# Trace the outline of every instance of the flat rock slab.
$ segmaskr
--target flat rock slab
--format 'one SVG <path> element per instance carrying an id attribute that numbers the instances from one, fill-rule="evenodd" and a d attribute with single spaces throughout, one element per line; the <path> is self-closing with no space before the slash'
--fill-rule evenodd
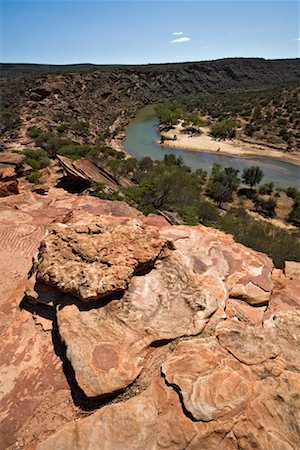
<path id="1" fill-rule="evenodd" d="M 206 338 L 197 337 L 179 343 L 173 352 L 162 364 L 163 377 L 157 375 L 147 389 L 126 401 L 108 405 L 99 410 L 86 419 L 68 424 L 48 439 L 37 445 L 36 450 L 121 450 L 126 449 L 145 450 L 200 450 L 251 450 L 255 449 L 274 450 L 299 450 L 299 400 L 300 380 L 299 371 L 290 365 L 292 355 L 285 348 L 299 349 L 299 344 L 295 344 L 296 325 L 300 319 L 300 311 L 294 311 L 291 319 L 286 312 L 265 325 L 265 337 L 271 334 L 271 339 L 278 337 L 280 356 L 249 365 L 240 361 L 232 354 L 233 346 L 228 351 L 214 336 Z M 289 326 L 291 333 L 286 333 Z"/>
<path id="2" fill-rule="evenodd" d="M 162 370 L 168 383 L 180 390 L 184 405 L 186 409 L 194 419 L 204 421 L 227 417 L 233 418 L 236 414 L 240 414 L 247 406 L 251 390 L 251 371 L 240 363 L 225 350 L 220 346 L 216 338 L 212 338 L 192 340 L 179 343 L 176 349 L 163 365 Z"/>
<path id="3" fill-rule="evenodd" d="M 87 396 L 91 397 L 111 393 L 125 387 L 133 381 L 142 370 L 149 345 L 155 342 L 173 339 L 183 336 L 195 335 L 201 332 L 210 316 L 218 309 L 218 299 L 202 283 L 202 276 L 194 273 L 186 266 L 184 256 L 179 252 L 174 251 L 168 258 L 158 262 L 153 270 L 147 275 L 134 277 L 128 290 L 121 300 L 113 301 L 100 308 L 87 311 L 80 311 L 75 305 L 67 306 L 57 311 L 57 317 L 59 332 L 67 348 L 67 356 L 73 366 L 78 384 Z"/>
<path id="4" fill-rule="evenodd" d="M 141 221 L 130 221 L 120 226 L 93 225 L 72 227 L 64 226 L 58 226 L 46 236 L 41 245 L 37 277 L 45 283 L 56 287 L 59 291 L 71 294 L 86 302 L 99 299 L 125 290 L 132 276 L 140 271 L 150 269 L 156 259 L 161 258 L 168 249 L 168 241 L 160 236 L 155 229 L 143 227 Z"/>

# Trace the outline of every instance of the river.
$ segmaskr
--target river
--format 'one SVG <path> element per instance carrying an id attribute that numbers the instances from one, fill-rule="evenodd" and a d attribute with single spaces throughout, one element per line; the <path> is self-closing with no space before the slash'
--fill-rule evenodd
<path id="1" fill-rule="evenodd" d="M 184 163 L 193 169 L 202 168 L 209 172 L 215 162 L 224 167 L 232 167 L 242 172 L 245 167 L 258 166 L 262 169 L 265 175 L 262 182 L 267 182 L 272 181 L 278 187 L 285 188 L 292 186 L 300 188 L 300 167 L 277 159 L 262 157 L 240 157 L 225 155 L 221 155 L 208 152 L 196 152 L 182 149 L 167 147 L 162 147 L 156 143 L 159 139 L 159 135 L 157 132 L 158 120 L 155 115 L 154 106 L 147 106 L 139 111 L 135 118 L 130 123 L 127 129 L 124 147 L 129 154 L 138 159 L 148 156 L 155 160 L 162 160 L 165 154 L 172 153 L 178 156 L 182 156 Z"/>

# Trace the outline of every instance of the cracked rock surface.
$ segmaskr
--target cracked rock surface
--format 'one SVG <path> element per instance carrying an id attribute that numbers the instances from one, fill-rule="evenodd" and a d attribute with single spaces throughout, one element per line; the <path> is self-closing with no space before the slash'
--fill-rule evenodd
<path id="1" fill-rule="evenodd" d="M 4 258 L 0 265 L 5 281 L 1 285 L 0 325 L 4 339 L 0 354 L 0 376 L 2 398 L 0 412 L 0 449 L 77 450 L 183 450 L 298 450 L 300 438 L 299 394 L 300 390 L 300 345 L 299 270 L 297 263 L 287 264 L 286 272 L 274 270 L 272 262 L 267 256 L 235 243 L 232 237 L 210 228 L 201 227 L 169 226 L 157 216 L 145 217 L 122 203 L 71 195 L 52 189 L 47 195 L 10 196 L 1 205 L 0 235 Z M 11 254 L 19 257 L 12 262 Z"/>

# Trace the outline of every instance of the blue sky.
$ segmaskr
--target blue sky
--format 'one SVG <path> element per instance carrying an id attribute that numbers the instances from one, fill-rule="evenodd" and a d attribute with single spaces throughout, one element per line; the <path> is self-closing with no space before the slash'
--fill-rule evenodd
<path id="1" fill-rule="evenodd" d="M 299 2 L 286 0 L 222 1 L 127 1 L 51 1 L 1 0 L 1 35 L 0 58 L 1 62 L 23 62 L 65 64 L 69 63 L 124 64 L 133 64 L 184 61 L 195 61 L 240 56 L 246 57 L 287 58 L 299 57 L 300 34 L 299 27 Z"/>

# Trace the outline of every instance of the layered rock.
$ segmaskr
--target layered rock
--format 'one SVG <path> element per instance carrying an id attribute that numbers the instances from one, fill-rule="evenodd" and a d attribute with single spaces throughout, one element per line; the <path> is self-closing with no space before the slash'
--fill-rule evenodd
<path id="1" fill-rule="evenodd" d="M 202 227 L 169 226 L 162 217 L 143 215 L 122 202 L 111 202 L 89 197 L 72 195 L 58 189 L 50 189 L 46 195 L 28 194 L 7 197 L 0 202 L 0 235 L 1 249 L 0 270 L 4 277 L 0 284 L 0 322 L 3 344 L 0 351 L 1 399 L 0 413 L 1 447 L 13 450 L 21 448 L 95 450 L 142 449 L 235 450 L 240 449 L 297 450 L 299 441 L 300 340 L 299 284 L 296 265 L 288 263 L 285 271 L 274 270 L 269 258 L 234 242 L 233 238 L 215 230 Z M 22 300 L 30 268 L 30 281 L 26 297 Z M 32 257 L 36 254 L 42 239 L 39 254 L 32 267 Z"/>
<path id="2" fill-rule="evenodd" d="M 0 152 L 0 197 L 4 197 L 15 194 L 19 194 L 18 186 L 18 182 L 17 178 L 23 173 L 26 167 L 25 162 L 25 156 L 20 154 L 8 152 Z"/>
<path id="3" fill-rule="evenodd" d="M 72 394 L 64 372 L 59 343 L 52 330 L 54 311 L 49 308 L 42 308 L 37 305 L 25 305 L 33 314 L 24 309 L 20 310 L 20 303 L 23 298 L 33 257 L 36 253 L 48 227 L 56 221 L 61 222 L 74 221 L 79 223 L 89 217 L 98 220 L 102 217 L 111 223 L 121 223 L 130 218 L 142 217 L 140 213 L 121 202 L 102 201 L 96 198 L 71 195 L 60 189 L 50 189 L 46 196 L 32 193 L 13 195 L 0 199 L 0 325 L 2 341 L 0 351 L 0 448 L 24 448 L 29 444 L 47 437 L 64 424 L 81 415 L 78 405 L 78 399 L 74 401 L 72 397 L 77 395 L 72 388 Z M 45 297 L 45 289 L 41 296 Z"/>
<path id="4" fill-rule="evenodd" d="M 208 319 L 218 307 L 218 298 L 203 285 L 201 276 L 193 273 L 187 265 L 182 253 L 174 251 L 170 256 L 156 264 L 155 268 L 147 275 L 133 278 L 127 292 L 122 299 L 113 301 L 102 308 L 82 312 L 75 306 L 67 306 L 57 312 L 58 326 L 60 334 L 67 347 L 67 355 L 75 371 L 75 375 L 79 385 L 83 389 L 87 396 L 95 396 L 110 393 L 125 387 L 133 381 L 142 370 L 149 346 L 155 342 L 173 339 L 184 336 L 196 335 L 202 331 Z"/>
<path id="5" fill-rule="evenodd" d="M 207 229 L 204 227 L 186 228 L 188 227 L 175 227 L 171 229 L 163 229 L 162 235 L 176 240 L 178 249 L 186 253 L 190 259 L 195 272 L 202 273 L 215 274 L 224 281 L 230 297 L 237 298 L 244 300 L 251 305 L 262 305 L 268 302 L 273 285 L 271 277 L 273 266 L 272 261 L 265 255 L 254 251 L 239 244 L 235 243 L 232 237 L 216 230 Z"/>
<path id="6" fill-rule="evenodd" d="M 199 337 L 179 343 L 173 352 L 161 366 L 166 381 L 157 373 L 152 383 L 144 392 L 126 401 L 104 407 L 85 420 L 70 424 L 47 440 L 35 447 L 39 450 L 58 448 L 65 450 L 76 448 L 85 450 L 110 449 L 120 450 L 124 448 L 141 449 L 178 449 L 198 450 L 199 448 L 208 450 L 217 449 L 230 450 L 259 448 L 264 450 L 297 449 L 299 441 L 299 393 L 300 381 L 299 372 L 290 369 L 289 363 L 283 351 L 280 362 L 273 358 L 272 353 L 265 354 L 266 359 L 262 363 L 248 365 L 240 361 L 220 344 L 215 337 L 203 338 Z M 279 320 L 274 322 L 274 337 L 283 335 L 290 320 L 288 313 L 282 313 Z M 258 355 L 261 350 L 260 339 L 253 341 L 253 347 Z M 299 324 L 300 312 L 294 312 L 292 321 Z M 285 346 L 294 345 L 291 333 L 285 342 Z M 269 327 L 267 324 L 264 331 L 258 330 L 268 339 Z M 253 348 L 248 355 L 252 360 Z"/>
<path id="7" fill-rule="evenodd" d="M 77 160 L 72 160 L 68 158 L 63 156 L 57 155 L 57 158 L 60 164 L 63 168 L 68 176 L 77 181 L 88 184 L 92 182 L 101 183 L 105 183 L 105 185 L 111 188 L 116 188 L 119 184 L 117 180 L 110 174 L 107 171 L 93 163 L 92 161 L 83 159 Z"/>

